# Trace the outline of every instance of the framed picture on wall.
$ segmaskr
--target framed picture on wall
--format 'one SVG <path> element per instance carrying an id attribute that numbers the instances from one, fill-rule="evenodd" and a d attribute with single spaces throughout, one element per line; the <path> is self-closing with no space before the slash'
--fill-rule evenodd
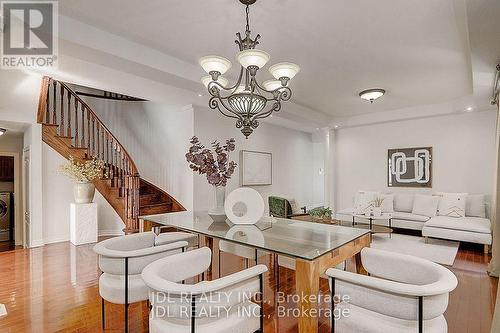
<path id="1" fill-rule="evenodd" d="M 388 149 L 388 164 L 388 187 L 419 187 L 428 188 L 432 187 L 432 147 L 420 147 L 416 148 Z"/>
<path id="2" fill-rule="evenodd" d="M 241 186 L 249 186 L 272 185 L 272 154 L 267 152 L 252 151 L 246 150 L 240 150 L 240 182 Z"/>

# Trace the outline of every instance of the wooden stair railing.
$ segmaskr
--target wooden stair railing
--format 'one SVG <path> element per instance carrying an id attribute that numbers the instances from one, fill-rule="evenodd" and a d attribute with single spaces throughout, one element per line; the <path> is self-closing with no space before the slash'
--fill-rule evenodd
<path id="1" fill-rule="evenodd" d="M 93 182 L 98 190 L 110 203 L 124 221 L 126 233 L 137 232 L 139 227 L 138 217 L 140 213 L 152 211 L 156 212 L 179 211 L 186 210 L 177 201 L 161 190 L 140 178 L 138 170 L 132 158 L 118 140 L 102 122 L 93 110 L 65 83 L 43 76 L 39 100 L 37 121 L 43 125 L 44 141 L 68 159 L 70 154 L 79 161 L 84 161 L 95 157 L 104 161 L 105 168 L 102 179 Z M 158 196 L 162 201 L 144 208 L 140 207 L 140 195 L 141 185 L 151 187 L 144 196 L 151 196 L 151 191 L 158 192 Z"/>

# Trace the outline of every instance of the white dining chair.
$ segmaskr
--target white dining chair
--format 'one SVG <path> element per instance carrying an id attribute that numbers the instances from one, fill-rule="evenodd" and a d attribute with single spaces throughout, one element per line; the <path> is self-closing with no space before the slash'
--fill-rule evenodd
<path id="1" fill-rule="evenodd" d="M 172 231 L 160 233 L 156 236 L 155 241 L 155 246 L 162 245 L 179 241 L 187 241 L 190 248 L 194 247 L 198 247 L 199 242 L 198 235 L 193 234 L 186 232 Z"/>
<path id="2" fill-rule="evenodd" d="M 347 311 L 348 315 L 341 316 L 336 321 L 332 315 L 332 331 L 364 333 L 413 333 L 417 332 L 436 333 L 447 333 L 447 324 L 443 315 L 448 305 L 449 293 L 457 287 L 457 279 L 451 271 L 440 265 L 421 258 L 370 248 L 364 248 L 361 253 L 362 265 L 371 276 L 358 274 L 333 268 L 327 269 L 326 274 L 330 277 L 331 293 L 339 301 L 337 305 L 332 301 L 332 313 L 338 314 Z"/>
<path id="3" fill-rule="evenodd" d="M 101 298 L 102 324 L 103 331 L 105 328 L 105 301 L 116 304 L 123 304 L 125 312 L 125 331 L 128 332 L 128 306 L 132 303 L 148 300 L 148 289 L 140 275 L 145 266 L 154 261 L 176 253 L 183 252 L 188 245 L 188 241 L 182 241 L 174 242 L 162 245 L 155 245 L 156 235 L 152 232 L 139 233 L 111 238 L 100 242 L 94 246 L 94 250 L 99 256 L 99 266 L 102 273 L 99 279 L 99 291 Z"/>
<path id="4" fill-rule="evenodd" d="M 244 333 L 263 332 L 263 275 L 267 270 L 266 265 L 257 265 L 230 275 L 210 281 L 203 281 L 192 284 L 183 284 L 179 282 L 197 276 L 207 270 L 211 262 L 211 249 L 204 247 L 187 252 L 170 256 L 156 261 L 145 267 L 142 273 L 142 278 L 151 290 L 150 294 L 151 310 L 149 325 L 149 333 L 237 333 Z M 259 296 L 259 304 L 252 302 L 250 298 Z"/>

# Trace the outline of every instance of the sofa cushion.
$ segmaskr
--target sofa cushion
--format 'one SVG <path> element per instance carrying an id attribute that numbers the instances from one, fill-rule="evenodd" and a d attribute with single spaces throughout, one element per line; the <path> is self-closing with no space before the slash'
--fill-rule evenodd
<path id="1" fill-rule="evenodd" d="M 411 213 L 413 208 L 413 204 L 414 196 L 413 194 L 395 193 L 394 196 L 394 210 L 400 212 L 406 212 Z"/>
<path id="2" fill-rule="evenodd" d="M 486 216 L 486 207 L 485 196 L 482 194 L 475 194 L 471 195 L 466 196 L 466 216 L 477 217 L 485 218 Z"/>
<path id="3" fill-rule="evenodd" d="M 466 217 L 456 218 L 445 216 L 435 216 L 425 223 L 425 227 L 432 227 L 437 228 L 457 230 L 473 232 L 491 234 L 491 224 L 490 220 L 485 218 L 471 217 Z"/>
<path id="4" fill-rule="evenodd" d="M 430 218 L 427 216 L 404 212 L 395 212 L 393 213 L 392 214 L 392 218 L 395 219 L 409 220 L 412 221 L 425 222 L 429 220 Z"/>
<path id="5" fill-rule="evenodd" d="M 466 201 L 467 193 L 437 193 L 436 195 L 440 198 L 438 208 L 438 215 L 442 216 L 457 217 L 464 217 L 465 215 Z"/>
<path id="6" fill-rule="evenodd" d="M 412 213 L 414 214 L 427 216 L 432 217 L 436 215 L 440 197 L 435 196 L 425 195 L 421 195 L 417 194 L 414 198 Z"/>
<path id="7" fill-rule="evenodd" d="M 383 213 L 393 213 L 394 211 L 394 195 L 392 194 L 382 194 L 379 196 L 383 199 L 381 207 Z"/>

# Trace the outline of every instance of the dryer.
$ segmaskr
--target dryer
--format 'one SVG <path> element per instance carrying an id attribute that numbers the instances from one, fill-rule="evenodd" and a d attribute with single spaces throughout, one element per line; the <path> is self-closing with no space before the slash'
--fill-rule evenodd
<path id="1" fill-rule="evenodd" d="M 11 203 L 11 193 L 0 193 L 0 241 L 6 241 L 10 240 L 10 225 Z"/>

